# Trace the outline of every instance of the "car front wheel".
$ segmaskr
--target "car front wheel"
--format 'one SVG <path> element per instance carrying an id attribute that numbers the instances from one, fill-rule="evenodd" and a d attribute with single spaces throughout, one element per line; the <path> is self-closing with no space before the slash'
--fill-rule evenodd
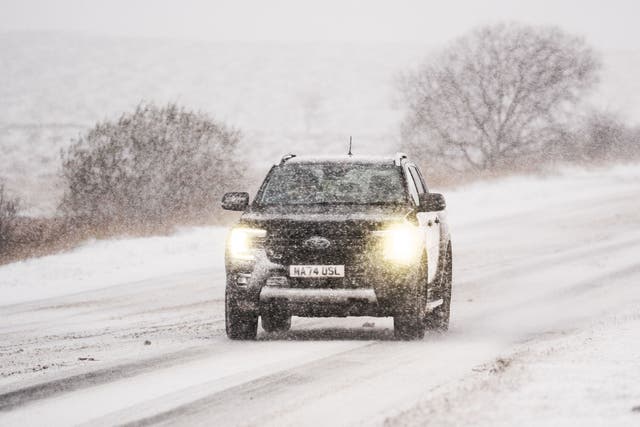
<path id="1" fill-rule="evenodd" d="M 404 340 L 414 340 L 423 339 L 425 332 L 425 324 L 424 322 L 426 310 L 426 301 L 427 297 L 426 293 L 427 273 L 426 265 L 420 273 L 416 285 L 405 296 L 404 301 L 394 315 L 394 334 L 396 338 Z"/>
<path id="2" fill-rule="evenodd" d="M 238 297 L 233 295 L 228 289 L 225 294 L 225 323 L 227 336 L 231 339 L 236 340 L 255 340 L 257 335 L 258 315 L 257 313 L 250 311 L 242 310 L 238 304 Z"/>

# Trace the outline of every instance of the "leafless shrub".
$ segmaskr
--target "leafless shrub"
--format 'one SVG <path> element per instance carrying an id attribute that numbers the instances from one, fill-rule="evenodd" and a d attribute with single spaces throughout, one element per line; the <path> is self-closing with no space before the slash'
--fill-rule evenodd
<path id="1" fill-rule="evenodd" d="M 600 111 L 594 111 L 589 115 L 585 121 L 583 129 L 576 138 L 579 144 L 577 150 L 587 162 L 607 162 L 623 160 L 632 160 L 640 158 L 640 142 L 638 139 L 638 133 L 626 125 L 622 119 L 614 114 Z"/>
<path id="2" fill-rule="evenodd" d="M 427 159 L 447 166 L 450 170 L 483 172 L 511 168 L 515 165 L 530 166 L 532 162 L 541 160 L 557 144 L 562 144 L 565 127 L 583 96 L 596 82 L 600 63 L 593 51 L 579 38 L 570 36 L 555 28 L 507 24 L 482 27 L 455 41 L 439 53 L 433 56 L 418 70 L 403 76 L 400 88 L 409 111 L 403 126 L 404 141 L 412 150 Z"/>
<path id="3" fill-rule="evenodd" d="M 9 197 L 5 190 L 4 184 L 0 184 L 0 255 L 5 254 L 15 240 L 17 217 L 19 205 L 19 199 Z"/>
<path id="4" fill-rule="evenodd" d="M 154 228 L 211 216 L 217 209 L 226 185 L 238 176 L 236 148 L 240 137 L 238 132 L 214 121 L 204 114 L 187 111 L 172 104 L 162 107 L 140 104 L 133 113 L 123 115 L 118 121 L 102 123 L 74 142 L 70 149 L 63 153 L 63 174 L 66 190 L 60 209 L 66 218 L 91 228 Z"/>
<path id="5" fill-rule="evenodd" d="M 598 110 L 593 110 L 575 122 L 574 127 L 564 132 L 562 138 L 564 142 L 552 147 L 549 152 L 549 156 L 555 164 L 569 163 L 583 165 L 615 163 L 640 160 L 640 129 L 635 129 L 624 122 L 622 118 L 614 113 Z"/>

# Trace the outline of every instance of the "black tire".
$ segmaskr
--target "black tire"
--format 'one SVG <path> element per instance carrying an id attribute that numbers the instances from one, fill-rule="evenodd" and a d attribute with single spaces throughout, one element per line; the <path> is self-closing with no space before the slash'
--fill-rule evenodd
<path id="1" fill-rule="evenodd" d="M 394 334 L 397 339 L 406 340 L 418 340 L 423 338 L 425 334 L 424 318 L 418 318 L 417 314 L 411 314 L 409 315 L 394 315 Z"/>
<path id="2" fill-rule="evenodd" d="M 270 311 L 261 315 L 262 326 L 265 331 L 269 333 L 282 333 L 286 332 L 290 329 L 291 325 L 291 316 L 286 313 L 279 311 L 274 310 L 270 310 Z"/>
<path id="3" fill-rule="evenodd" d="M 239 307 L 235 296 L 227 290 L 225 294 L 225 324 L 227 337 L 234 340 L 255 340 L 257 335 L 258 317 L 258 313 L 251 311 L 244 311 Z"/>
<path id="4" fill-rule="evenodd" d="M 425 317 L 425 321 L 427 329 L 435 331 L 444 332 L 448 330 L 449 326 L 451 301 L 452 287 L 452 275 L 453 259 L 451 245 L 449 242 L 445 258 L 444 269 L 441 286 L 442 292 L 440 295 L 443 301 L 441 305 L 437 307 Z"/>
<path id="5" fill-rule="evenodd" d="M 423 338 L 425 334 L 426 292 L 427 275 L 425 263 L 425 268 L 420 273 L 415 287 L 405 296 L 404 300 L 399 309 L 394 316 L 394 334 L 397 339 L 408 340 L 418 340 Z"/>

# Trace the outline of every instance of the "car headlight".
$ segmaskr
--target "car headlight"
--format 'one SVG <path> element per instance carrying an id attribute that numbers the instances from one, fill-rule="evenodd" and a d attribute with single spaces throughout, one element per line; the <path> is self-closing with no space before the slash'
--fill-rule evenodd
<path id="1" fill-rule="evenodd" d="M 231 230 L 228 242 L 228 247 L 229 253 L 232 258 L 243 260 L 251 260 L 255 259 L 254 250 L 263 240 L 266 236 L 266 230 L 260 229 L 238 227 Z"/>
<path id="2" fill-rule="evenodd" d="M 422 244 L 422 240 L 419 228 L 409 224 L 399 224 L 383 230 L 376 231 L 376 234 L 382 237 L 382 251 L 384 259 L 391 261 L 395 263 L 408 265 L 416 261 L 421 253 Z"/>

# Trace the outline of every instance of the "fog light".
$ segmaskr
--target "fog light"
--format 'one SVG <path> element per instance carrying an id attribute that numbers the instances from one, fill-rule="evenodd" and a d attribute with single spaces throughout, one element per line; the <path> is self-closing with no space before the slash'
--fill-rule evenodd
<path id="1" fill-rule="evenodd" d="M 289 287 L 289 283 L 287 278 L 285 277 L 279 276 L 275 276 L 267 279 L 266 284 L 266 286 L 275 287 Z"/>
<path id="2" fill-rule="evenodd" d="M 247 285 L 251 277 L 251 275 L 249 274 L 238 273 L 236 277 L 236 283 L 239 285 Z"/>

